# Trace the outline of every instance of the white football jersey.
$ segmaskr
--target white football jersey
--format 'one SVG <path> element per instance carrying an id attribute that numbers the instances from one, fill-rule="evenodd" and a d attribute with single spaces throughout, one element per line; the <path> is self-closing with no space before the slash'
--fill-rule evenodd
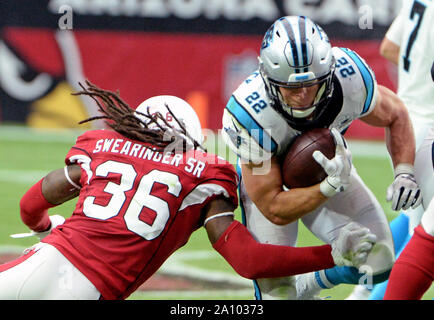
<path id="1" fill-rule="evenodd" d="M 412 117 L 419 121 L 432 123 L 434 120 L 434 80 L 432 75 L 434 64 L 434 0 L 404 0 L 402 8 L 399 14 L 395 19 L 385 36 L 400 47 L 400 52 L 398 66 L 399 70 L 398 95 L 404 102 L 408 108 Z"/>
<path id="2" fill-rule="evenodd" d="M 295 128 L 291 127 L 282 115 L 271 106 L 271 100 L 267 95 L 265 85 L 259 72 L 255 71 L 234 91 L 226 106 L 223 116 L 223 126 L 222 135 L 225 142 L 239 157 L 257 163 L 267 160 L 272 156 L 279 156 L 283 154 L 292 140 L 301 132 Z M 332 51 L 336 60 L 336 68 L 333 81 L 334 87 L 332 99 L 327 108 L 320 118 L 318 127 L 337 128 L 340 132 L 344 132 L 354 120 L 370 113 L 376 104 L 377 86 L 374 74 L 370 68 L 360 56 L 350 49 L 333 47 Z"/>

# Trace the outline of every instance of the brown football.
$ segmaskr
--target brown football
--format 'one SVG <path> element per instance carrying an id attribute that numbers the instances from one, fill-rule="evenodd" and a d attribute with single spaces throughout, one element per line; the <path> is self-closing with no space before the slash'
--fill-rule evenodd
<path id="1" fill-rule="evenodd" d="M 325 179 L 327 175 L 324 170 L 315 160 L 312 155 L 315 150 L 321 151 L 328 159 L 332 159 L 335 155 L 335 143 L 332 134 L 328 128 L 317 128 L 312 130 L 307 131 L 296 137 L 289 147 L 286 155 L 283 160 L 282 167 L 282 177 L 284 185 L 289 188 L 309 187 L 320 182 Z"/>

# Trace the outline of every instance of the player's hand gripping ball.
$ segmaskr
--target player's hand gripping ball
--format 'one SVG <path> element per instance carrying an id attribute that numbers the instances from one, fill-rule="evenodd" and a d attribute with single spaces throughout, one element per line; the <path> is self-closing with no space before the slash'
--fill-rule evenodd
<path id="1" fill-rule="evenodd" d="M 282 167 L 282 177 L 284 185 L 289 188 L 295 188 L 308 187 L 319 183 L 325 179 L 327 175 L 323 168 L 312 156 L 313 152 L 317 150 L 321 151 L 328 159 L 332 159 L 335 155 L 336 146 L 332 134 L 328 128 L 318 128 L 307 131 L 296 137 L 289 147 L 286 155 L 283 160 Z"/>

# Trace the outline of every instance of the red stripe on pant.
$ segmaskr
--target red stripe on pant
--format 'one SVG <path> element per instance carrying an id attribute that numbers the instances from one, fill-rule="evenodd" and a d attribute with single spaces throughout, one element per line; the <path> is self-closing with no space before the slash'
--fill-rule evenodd
<path id="1" fill-rule="evenodd" d="M 0 265 L 0 272 L 3 272 L 14 267 L 31 257 L 36 251 L 33 249 L 27 253 L 14 260 L 10 261 Z"/>

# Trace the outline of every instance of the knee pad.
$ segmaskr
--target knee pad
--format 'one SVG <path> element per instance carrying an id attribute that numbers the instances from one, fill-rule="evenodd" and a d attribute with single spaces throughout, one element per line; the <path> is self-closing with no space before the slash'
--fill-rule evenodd
<path id="1" fill-rule="evenodd" d="M 395 261 L 395 256 L 393 247 L 383 242 L 380 242 L 375 244 L 368 256 L 366 263 L 359 267 L 359 272 L 363 273 L 369 276 L 370 275 L 374 277 L 388 277 L 386 276 L 392 268 Z M 378 284 L 378 280 L 373 282 Z"/>
<path id="2" fill-rule="evenodd" d="M 256 299 L 261 300 L 295 300 L 297 295 L 296 290 L 295 281 L 295 277 L 284 277 L 280 278 L 273 278 L 261 279 L 255 280 L 255 295 Z"/>

